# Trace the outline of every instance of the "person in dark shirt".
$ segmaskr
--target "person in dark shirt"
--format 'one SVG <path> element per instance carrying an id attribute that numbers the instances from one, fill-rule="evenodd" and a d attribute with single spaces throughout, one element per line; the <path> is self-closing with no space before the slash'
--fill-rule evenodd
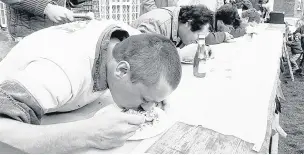
<path id="1" fill-rule="evenodd" d="M 300 37 L 301 39 L 301 35 L 300 33 L 296 33 L 294 36 L 294 40 L 292 41 L 287 41 L 286 44 L 288 46 L 291 48 L 291 53 L 290 60 L 293 72 L 295 73 L 300 71 L 299 67 L 296 61 L 298 60 L 301 54 L 302 52 L 303 54 L 303 48 L 302 50 L 301 42 Z"/>
<path id="2" fill-rule="evenodd" d="M 296 33 L 300 33 L 301 35 L 301 45 L 303 50 L 304 48 L 304 37 L 303 39 L 304 35 L 304 25 L 301 25 L 303 26 L 298 27 L 294 33 L 292 34 L 295 35 Z"/>

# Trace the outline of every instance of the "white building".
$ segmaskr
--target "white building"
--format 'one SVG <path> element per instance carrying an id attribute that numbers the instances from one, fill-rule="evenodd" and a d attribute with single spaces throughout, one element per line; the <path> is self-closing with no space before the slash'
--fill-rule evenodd
<path id="1" fill-rule="evenodd" d="M 92 12 L 94 13 L 96 18 L 99 19 L 110 19 L 119 20 L 129 24 L 131 23 L 139 17 L 140 9 L 140 0 L 91 0 L 86 2 L 85 2 L 82 7 L 72 9 L 73 11 L 78 12 Z"/>

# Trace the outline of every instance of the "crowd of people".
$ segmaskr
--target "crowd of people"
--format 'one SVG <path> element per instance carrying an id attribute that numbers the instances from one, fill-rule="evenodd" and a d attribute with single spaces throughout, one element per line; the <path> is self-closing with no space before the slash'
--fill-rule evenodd
<path id="1" fill-rule="evenodd" d="M 0 141 L 8 144 L 30 153 L 47 153 L 67 152 L 79 149 L 88 148 L 109 149 L 123 145 L 126 140 L 133 135 L 140 125 L 145 121 L 143 117 L 110 110 L 95 114 L 92 118 L 68 123 L 45 125 L 40 125 L 42 117 L 46 114 L 56 112 L 69 112 L 80 108 L 98 99 L 106 90 L 110 90 L 113 100 L 120 108 L 148 110 L 155 106 L 166 106 L 164 100 L 178 87 L 182 74 L 181 60 L 185 58 L 194 57 L 197 47 L 196 41 L 199 33 L 206 35 L 206 44 L 210 45 L 223 43 L 235 38 L 243 36 L 247 33 L 247 27 L 257 24 L 264 20 L 265 10 L 256 10 L 249 0 L 225 0 L 224 4 L 214 12 L 204 5 L 174 6 L 173 1 L 159 1 L 143 0 L 142 7 L 142 15 L 130 25 L 115 20 L 103 20 L 83 21 L 80 25 L 76 22 L 68 23 L 74 20 L 73 13 L 66 6 L 70 7 L 74 6 L 72 1 L 27 0 L 13 1 L 3 0 L 9 7 L 8 14 L 9 32 L 15 38 L 23 38 L 0 63 L 0 124 L 6 124 L 0 126 Z M 268 2 L 261 1 L 261 6 Z"/>

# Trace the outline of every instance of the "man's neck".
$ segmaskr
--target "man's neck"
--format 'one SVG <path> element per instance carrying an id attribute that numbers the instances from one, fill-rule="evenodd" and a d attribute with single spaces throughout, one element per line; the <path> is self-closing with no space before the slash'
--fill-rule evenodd
<path id="1" fill-rule="evenodd" d="M 103 73 L 99 75 L 103 77 L 100 79 L 103 79 L 102 82 L 106 83 L 107 88 L 103 88 L 106 89 L 108 88 L 107 79 L 107 65 L 113 58 L 113 50 L 116 45 L 117 44 L 121 41 L 120 40 L 116 38 L 111 38 L 109 43 L 108 46 L 107 51 L 102 57 L 102 61 L 100 71 L 100 73 Z"/>
<path id="2" fill-rule="evenodd" d="M 108 46 L 107 53 L 107 63 L 111 60 L 113 59 L 113 53 L 112 55 L 113 51 L 113 50 L 116 45 L 117 44 L 121 42 L 118 38 L 112 38 L 111 37 L 110 42 Z"/>

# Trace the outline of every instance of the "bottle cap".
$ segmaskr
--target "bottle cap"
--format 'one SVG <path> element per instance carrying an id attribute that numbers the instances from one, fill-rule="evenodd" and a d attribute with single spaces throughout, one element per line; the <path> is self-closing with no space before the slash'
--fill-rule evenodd
<path id="1" fill-rule="evenodd" d="M 197 43 L 201 45 L 204 44 L 205 44 L 205 37 L 207 37 L 203 34 L 198 34 L 198 38 Z"/>
<path id="2" fill-rule="evenodd" d="M 204 39 L 205 39 L 206 36 L 203 34 L 198 34 L 198 38 L 199 40 Z"/>

